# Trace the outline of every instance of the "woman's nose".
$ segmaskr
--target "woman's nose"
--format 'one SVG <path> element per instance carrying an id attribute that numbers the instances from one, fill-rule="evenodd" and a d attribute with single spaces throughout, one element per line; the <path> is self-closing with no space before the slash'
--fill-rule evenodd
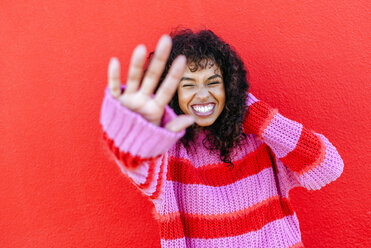
<path id="1" fill-rule="evenodd" d="M 201 87 L 197 92 L 197 97 L 201 99 L 204 99 L 209 97 L 209 92 L 207 88 L 205 87 Z"/>

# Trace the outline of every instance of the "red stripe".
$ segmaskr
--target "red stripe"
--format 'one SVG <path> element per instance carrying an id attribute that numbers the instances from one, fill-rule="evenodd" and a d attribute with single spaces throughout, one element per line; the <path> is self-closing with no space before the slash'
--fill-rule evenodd
<path id="1" fill-rule="evenodd" d="M 255 134 L 259 137 L 262 137 L 262 134 L 271 121 L 278 112 L 278 110 L 273 108 L 266 103 L 262 101 L 258 101 L 253 104 L 249 106 L 247 113 L 246 113 L 244 118 L 243 129 L 245 133 L 250 133 Z"/>
<path id="2" fill-rule="evenodd" d="M 163 156 L 161 163 L 160 170 L 158 178 L 155 192 L 149 197 L 152 199 L 157 199 L 161 192 L 163 181 L 163 172 L 165 165 L 164 166 L 165 162 L 165 156 Z"/>
<path id="3" fill-rule="evenodd" d="M 172 157 L 169 158 L 169 163 L 168 167 L 167 180 L 180 182 L 186 184 L 197 184 L 215 186 L 225 186 L 247 177 L 254 175 L 267 168 L 272 167 L 268 149 L 270 148 L 266 144 L 262 144 L 255 151 L 248 154 L 240 160 L 234 162 L 233 170 L 229 168 L 226 163 L 221 163 L 211 164 L 196 168 L 192 164 L 189 160 L 180 158 Z"/>
<path id="4" fill-rule="evenodd" d="M 126 152 L 120 151 L 118 147 L 114 145 L 114 141 L 108 137 L 108 136 L 105 131 L 104 133 L 103 131 L 103 139 L 106 140 L 108 147 L 112 152 L 113 154 L 127 170 L 134 170 L 139 166 L 144 163 L 148 163 L 149 168 L 148 171 L 148 175 L 145 182 L 137 185 L 140 189 L 147 189 L 150 185 L 154 177 L 154 172 L 157 160 L 159 159 L 159 156 L 154 158 L 142 158 L 139 156 L 134 156 L 128 152 Z"/>
<path id="5" fill-rule="evenodd" d="M 293 214 L 294 213 L 290 206 L 288 198 L 283 198 L 274 197 L 253 207 L 238 212 L 216 216 L 210 215 L 196 215 L 181 213 L 177 213 L 164 216 L 159 216 L 161 237 L 166 240 L 181 238 L 185 236 L 191 238 L 216 238 L 236 236 L 261 229 L 262 227 L 271 222 Z"/>
<path id="6" fill-rule="evenodd" d="M 155 169 L 156 161 L 149 161 L 148 164 L 149 168 L 148 170 L 148 174 L 145 182 L 140 184 L 138 184 L 138 187 L 143 190 L 148 188 L 153 180 L 154 178 L 154 173 Z"/>
<path id="7" fill-rule="evenodd" d="M 304 248 L 304 246 L 302 242 L 299 242 L 290 247 L 288 248 Z"/>
<path id="8" fill-rule="evenodd" d="M 326 147 L 320 137 L 319 137 L 309 130 L 303 127 L 299 140 L 295 148 L 283 158 L 280 158 L 281 162 L 288 166 L 291 170 L 297 172 L 298 174 L 302 174 L 315 167 L 322 163 L 325 157 Z"/>
<path id="9" fill-rule="evenodd" d="M 104 133 L 103 131 L 103 139 L 106 140 L 108 147 L 112 152 L 115 157 L 128 169 L 132 169 L 135 168 L 143 162 L 149 160 L 153 159 L 154 158 L 149 158 L 145 159 L 138 156 L 134 156 L 128 152 L 121 152 L 117 146 L 116 147 L 113 140 L 109 138 L 105 131 Z"/>

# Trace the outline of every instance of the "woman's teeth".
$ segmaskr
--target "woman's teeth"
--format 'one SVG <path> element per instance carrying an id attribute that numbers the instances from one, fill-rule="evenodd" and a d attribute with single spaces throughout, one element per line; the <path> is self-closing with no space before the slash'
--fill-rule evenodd
<path id="1" fill-rule="evenodd" d="M 213 104 L 209 104 L 205 106 L 192 106 L 192 108 L 196 111 L 201 113 L 205 113 L 211 111 L 213 109 L 214 105 Z"/>

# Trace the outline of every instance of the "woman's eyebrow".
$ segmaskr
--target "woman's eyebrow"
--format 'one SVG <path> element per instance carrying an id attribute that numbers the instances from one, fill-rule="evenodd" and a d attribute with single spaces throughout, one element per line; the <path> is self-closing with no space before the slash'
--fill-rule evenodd
<path id="1" fill-rule="evenodd" d="M 187 77 L 182 77 L 180 81 L 186 80 L 195 81 L 195 79 Z"/>
<path id="2" fill-rule="evenodd" d="M 209 77 L 207 80 L 211 80 L 219 77 L 220 78 L 222 77 L 218 74 L 216 74 L 214 75 Z"/>
<path id="3" fill-rule="evenodd" d="M 214 75 L 209 77 L 207 80 L 211 80 L 216 78 L 220 78 L 222 77 L 218 74 L 214 74 Z M 182 77 L 180 81 L 186 80 L 193 81 L 197 81 L 195 79 L 187 77 Z"/>

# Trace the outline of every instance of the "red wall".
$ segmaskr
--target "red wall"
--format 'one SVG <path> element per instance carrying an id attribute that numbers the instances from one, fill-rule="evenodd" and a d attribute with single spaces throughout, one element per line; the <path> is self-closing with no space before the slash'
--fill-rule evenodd
<path id="1" fill-rule="evenodd" d="M 62 1 L 1 1 L 0 6 L 0 190 L 0 246 L 4 248 L 33 247 L 159 247 L 158 227 L 151 214 L 151 205 L 120 172 L 117 166 L 110 160 L 102 147 L 99 113 L 106 81 L 106 69 L 110 56 L 119 56 L 126 71 L 132 48 L 141 41 L 152 49 L 160 35 L 179 25 L 194 28 L 206 27 L 212 29 L 235 47 L 246 63 L 251 75 L 251 91 L 259 98 L 278 108 L 281 113 L 326 136 L 337 148 L 345 163 L 344 173 L 338 180 L 319 191 L 309 192 L 303 189 L 295 189 L 291 194 L 301 225 L 303 240 L 306 247 L 371 247 L 370 210 L 370 122 L 370 20 L 367 14 L 371 10 L 369 0 L 266 1 L 194 1 Z"/>

